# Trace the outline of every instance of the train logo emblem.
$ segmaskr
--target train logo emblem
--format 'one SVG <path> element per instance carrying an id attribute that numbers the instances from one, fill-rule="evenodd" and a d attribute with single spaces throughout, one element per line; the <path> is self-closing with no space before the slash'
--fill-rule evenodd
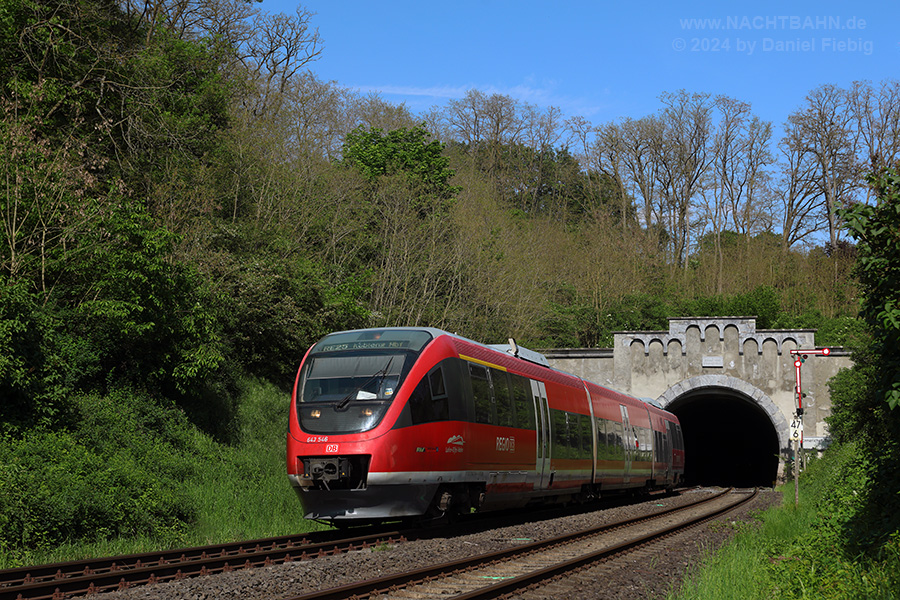
<path id="1" fill-rule="evenodd" d="M 325 452 L 328 453 L 334 454 L 339 452 L 338 445 L 339 444 L 329 444 L 325 446 Z"/>
<path id="2" fill-rule="evenodd" d="M 496 437 L 496 451 L 503 452 L 515 452 L 515 437 Z"/>
<path id="3" fill-rule="evenodd" d="M 455 435 L 450 437 L 447 441 L 447 446 L 445 449 L 445 453 L 459 453 L 463 452 L 463 448 L 465 441 L 462 435 Z"/>

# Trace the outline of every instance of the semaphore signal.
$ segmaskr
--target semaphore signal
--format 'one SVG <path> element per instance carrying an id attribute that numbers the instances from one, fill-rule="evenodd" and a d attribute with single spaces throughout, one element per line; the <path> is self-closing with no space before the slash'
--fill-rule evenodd
<path id="1" fill-rule="evenodd" d="M 819 349 L 802 349 L 790 350 L 790 354 L 796 357 L 794 363 L 796 374 L 796 385 L 797 401 L 796 414 L 791 425 L 792 433 L 791 437 L 794 447 L 794 471 L 795 493 L 795 506 L 799 504 L 799 486 L 798 482 L 799 474 L 799 448 L 802 444 L 803 433 L 802 421 L 803 409 L 802 400 L 804 396 L 801 386 L 801 367 L 809 356 L 828 356 L 832 353 L 830 348 L 823 348 Z"/>

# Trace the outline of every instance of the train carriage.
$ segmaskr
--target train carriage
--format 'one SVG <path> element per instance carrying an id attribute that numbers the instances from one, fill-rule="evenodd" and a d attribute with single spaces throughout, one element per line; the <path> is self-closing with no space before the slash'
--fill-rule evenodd
<path id="1" fill-rule="evenodd" d="M 307 518 L 335 520 L 382 520 L 494 509 L 588 497 L 609 491 L 640 487 L 672 487 L 683 473 L 683 452 L 674 434 L 680 427 L 675 416 L 637 400 L 550 368 L 543 356 L 520 348 L 487 346 L 432 328 L 387 328 L 340 332 L 328 335 L 312 347 L 302 361 L 292 395 L 287 444 L 287 472 L 301 499 Z"/>

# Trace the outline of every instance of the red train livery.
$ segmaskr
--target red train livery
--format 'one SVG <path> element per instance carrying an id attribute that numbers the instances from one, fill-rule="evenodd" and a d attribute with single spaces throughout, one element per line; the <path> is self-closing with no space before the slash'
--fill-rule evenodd
<path id="1" fill-rule="evenodd" d="M 542 355 L 517 347 L 511 339 L 509 347 L 488 346 L 433 328 L 384 328 L 338 332 L 324 337 L 308 351 L 298 371 L 291 402 L 287 448 L 287 475 L 301 498 L 306 518 L 340 522 L 377 521 L 411 517 L 436 517 L 449 513 L 493 510 L 542 503 L 584 500 L 612 491 L 674 487 L 684 475 L 684 452 L 680 424 L 675 416 L 640 400 L 553 369 Z"/>

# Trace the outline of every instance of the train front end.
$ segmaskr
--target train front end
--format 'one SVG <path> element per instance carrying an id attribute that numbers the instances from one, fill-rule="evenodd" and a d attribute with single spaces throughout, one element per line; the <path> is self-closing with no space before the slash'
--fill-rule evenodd
<path id="1" fill-rule="evenodd" d="M 404 476 L 397 450 L 402 444 L 403 429 L 393 428 L 409 396 L 409 390 L 429 369 L 419 361 L 423 350 L 434 338 L 437 332 L 424 329 L 399 329 L 389 328 L 332 333 L 309 349 L 299 369 L 292 396 L 287 441 L 287 471 L 291 483 L 301 499 L 306 518 L 335 521 L 376 521 L 422 515 L 427 511 L 437 486 L 429 477 Z"/>

